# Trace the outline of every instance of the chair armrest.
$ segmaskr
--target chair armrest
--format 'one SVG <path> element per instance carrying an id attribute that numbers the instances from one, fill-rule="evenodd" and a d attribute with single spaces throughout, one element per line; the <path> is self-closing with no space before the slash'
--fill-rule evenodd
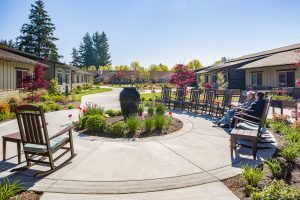
<path id="1" fill-rule="evenodd" d="M 256 117 L 252 115 L 250 115 L 246 113 L 241 113 L 241 115 L 254 119 L 259 120 L 260 122 L 261 118 Z"/>
<path id="2" fill-rule="evenodd" d="M 245 119 L 237 116 L 234 116 L 233 118 L 241 121 L 245 121 L 253 124 L 259 125 L 259 123 L 258 122 L 254 122 L 250 120 Z"/>
<path id="3" fill-rule="evenodd" d="M 69 125 L 69 126 L 60 131 L 56 134 L 49 138 L 50 140 L 64 134 L 64 133 L 68 132 L 74 128 L 74 126 L 73 125 Z"/>

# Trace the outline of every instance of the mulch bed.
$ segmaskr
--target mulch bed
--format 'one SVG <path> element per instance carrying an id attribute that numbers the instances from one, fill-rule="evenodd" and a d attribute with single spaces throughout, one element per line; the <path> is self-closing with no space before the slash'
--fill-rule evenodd
<path id="1" fill-rule="evenodd" d="M 276 139 L 278 146 L 277 145 L 277 150 L 274 155 L 273 157 L 276 157 L 283 162 L 283 176 L 278 178 L 283 180 L 288 184 L 299 189 L 300 191 L 300 158 L 296 159 L 294 164 L 292 165 L 294 166 L 287 166 L 283 160 L 279 158 L 279 154 L 278 156 L 279 151 L 278 150 L 284 146 L 284 143 L 283 136 L 278 133 L 274 132 L 273 133 L 273 134 Z M 236 196 L 242 200 L 247 200 L 249 199 L 244 183 L 242 179 L 242 175 L 237 175 L 237 176 L 222 180 L 223 184 L 227 186 Z M 272 180 L 272 175 L 270 171 L 266 165 L 264 165 L 264 171 L 265 175 L 264 179 L 260 182 L 259 187 L 259 188 L 263 188 L 269 185 Z"/>
<path id="2" fill-rule="evenodd" d="M 39 200 L 41 198 L 42 194 L 43 193 L 38 193 L 31 191 L 25 191 L 20 193 L 14 197 L 13 197 L 8 200 Z"/>
<path id="3" fill-rule="evenodd" d="M 172 117 L 171 123 L 169 127 L 166 127 L 161 130 L 156 130 L 156 129 L 150 132 L 148 132 L 144 130 L 136 130 L 138 131 L 134 134 L 127 134 L 126 138 L 143 138 L 157 136 L 166 135 L 177 131 L 181 129 L 182 129 L 183 125 L 182 121 L 178 120 L 180 119 L 174 118 Z M 81 133 L 88 135 L 95 136 L 113 138 L 121 138 L 118 136 L 113 135 L 103 132 L 100 133 L 90 132 L 83 130 Z M 114 123 L 118 121 L 124 120 L 122 116 L 118 116 L 116 117 L 112 117 L 107 119 L 107 122 L 110 123 Z"/>

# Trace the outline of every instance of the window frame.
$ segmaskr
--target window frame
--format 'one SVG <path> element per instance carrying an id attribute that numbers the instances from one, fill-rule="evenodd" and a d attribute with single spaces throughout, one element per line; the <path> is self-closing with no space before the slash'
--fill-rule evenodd
<path id="1" fill-rule="evenodd" d="M 296 75 L 295 70 L 282 70 L 278 71 L 278 86 L 281 87 L 295 87 L 295 82 L 296 78 L 295 77 Z M 292 84 L 293 85 L 288 85 L 288 73 L 291 72 L 294 74 L 294 80 Z M 280 74 L 284 74 L 285 76 L 285 84 L 283 85 L 280 84 Z"/>
<path id="2" fill-rule="evenodd" d="M 254 86 L 262 86 L 263 84 L 263 72 L 251 72 L 251 85 Z M 260 85 L 258 80 L 260 80 L 258 78 L 260 74 L 261 78 L 261 82 Z M 256 77 L 255 81 L 256 80 L 255 82 L 253 78 Z"/>
<path id="3" fill-rule="evenodd" d="M 17 82 L 24 80 L 23 79 L 29 74 L 30 70 L 28 69 L 24 69 L 26 68 L 22 69 L 24 68 L 16 68 L 15 71 L 16 79 L 15 77 L 16 83 L 16 89 L 20 89 L 24 88 L 22 84 L 20 88 L 19 86 L 21 85 Z M 18 72 L 22 72 L 22 79 L 18 81 L 17 78 L 18 80 L 17 74 Z"/>

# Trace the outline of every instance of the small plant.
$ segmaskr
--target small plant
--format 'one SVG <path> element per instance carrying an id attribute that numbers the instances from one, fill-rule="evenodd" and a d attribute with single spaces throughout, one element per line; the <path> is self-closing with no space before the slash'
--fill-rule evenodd
<path id="1" fill-rule="evenodd" d="M 68 107 L 68 109 L 75 109 L 75 105 L 71 104 L 69 104 Z"/>
<path id="2" fill-rule="evenodd" d="M 272 129 L 273 127 L 274 131 L 278 132 L 282 132 L 282 129 L 283 131 L 286 126 L 283 122 L 275 122 L 272 124 Z"/>
<path id="3" fill-rule="evenodd" d="M 93 116 L 89 116 L 85 123 L 85 127 L 86 127 L 88 131 L 95 131 L 100 132 L 104 130 L 106 123 L 105 118 L 103 116 L 99 115 L 91 115 Z"/>
<path id="4" fill-rule="evenodd" d="M 273 94 L 272 96 L 272 100 L 285 101 L 293 101 L 294 100 L 293 97 L 292 97 L 288 95 L 279 95 Z"/>
<path id="5" fill-rule="evenodd" d="M 138 109 L 138 115 L 141 116 L 143 115 L 144 109 L 145 109 L 143 105 L 140 105 Z"/>
<path id="6" fill-rule="evenodd" d="M 124 137 L 126 136 L 125 132 L 127 127 L 125 122 L 124 121 L 120 121 L 118 122 L 117 122 L 113 124 L 108 127 L 108 133 L 112 134 L 112 135 Z"/>
<path id="7" fill-rule="evenodd" d="M 255 187 L 255 188 L 257 187 L 259 182 L 262 180 L 263 176 L 263 171 L 254 167 L 248 166 L 244 166 L 243 169 L 242 173 L 244 181 L 245 181 L 247 186 Z"/>
<path id="8" fill-rule="evenodd" d="M 164 115 L 167 109 L 166 109 L 165 105 L 161 104 L 158 104 L 156 107 L 156 114 L 159 115 Z"/>
<path id="9" fill-rule="evenodd" d="M 273 180 L 270 184 L 270 185 L 264 188 L 263 191 L 260 192 L 258 191 L 251 193 L 250 198 L 252 200 L 296 200 L 300 198 L 300 194 L 298 190 L 296 188 L 290 187 L 282 180 Z"/>
<path id="10" fill-rule="evenodd" d="M 284 136 L 287 141 L 292 143 L 296 143 L 300 142 L 300 132 L 299 132 L 294 129 L 289 129 L 291 130 L 284 135 Z"/>
<path id="11" fill-rule="evenodd" d="M 281 176 L 282 174 L 282 169 L 281 164 L 277 159 L 273 158 L 274 159 L 270 159 L 266 161 L 266 163 L 270 169 L 274 178 L 275 177 L 277 178 Z"/>
<path id="12" fill-rule="evenodd" d="M 10 114 L 10 105 L 8 103 L 4 102 L 0 102 L 0 114 Z"/>
<path id="13" fill-rule="evenodd" d="M 151 132 L 154 127 L 155 121 L 153 117 L 149 117 L 147 118 L 146 118 L 144 122 L 145 128 L 146 131 Z"/>
<path id="14" fill-rule="evenodd" d="M 49 83 L 48 89 L 48 93 L 51 95 L 56 95 L 60 93 L 60 92 L 58 88 L 58 82 L 56 78 L 52 79 L 51 79 Z"/>
<path id="15" fill-rule="evenodd" d="M 88 116 L 95 115 L 103 115 L 104 113 L 104 109 L 99 107 L 98 108 L 96 104 L 88 103 L 85 105 L 85 109 L 82 110 L 84 110 L 83 115 L 90 115 Z"/>
<path id="16" fill-rule="evenodd" d="M 132 115 L 130 116 L 126 119 L 126 123 L 130 133 L 135 133 L 139 127 L 140 123 L 140 122 L 137 116 Z"/>
<path id="17" fill-rule="evenodd" d="M 288 121 L 288 117 L 289 116 L 285 115 L 274 113 L 273 116 L 273 120 L 276 122 L 281 122 L 286 124 L 290 121 Z"/>
<path id="18" fill-rule="evenodd" d="M 14 196 L 22 190 L 21 186 L 19 182 L 20 181 L 9 181 L 7 178 L 0 182 L 0 200 L 5 200 L 9 199 Z"/>
<path id="19" fill-rule="evenodd" d="M 142 97 L 141 100 L 143 103 L 145 101 L 145 97 Z"/>
<path id="20" fill-rule="evenodd" d="M 295 159 L 299 156 L 299 149 L 298 145 L 294 144 L 291 143 L 286 146 L 281 150 L 280 154 L 286 161 L 290 163 L 294 163 Z"/>
<path id="21" fill-rule="evenodd" d="M 153 116 L 154 114 L 154 107 L 153 106 L 149 106 L 147 110 L 149 115 L 149 116 Z"/>
<path id="22" fill-rule="evenodd" d="M 162 130 L 163 128 L 166 124 L 166 116 L 162 115 L 156 115 L 154 119 L 155 128 L 158 130 Z"/>
<path id="23" fill-rule="evenodd" d="M 113 117 L 121 115 L 123 113 L 119 110 L 109 109 L 110 110 L 106 110 L 105 113 L 106 114 L 107 114 L 111 117 Z"/>
<path id="24" fill-rule="evenodd" d="M 272 123 L 275 122 L 271 119 L 266 119 L 265 122 L 265 126 L 266 128 L 270 128 Z"/>

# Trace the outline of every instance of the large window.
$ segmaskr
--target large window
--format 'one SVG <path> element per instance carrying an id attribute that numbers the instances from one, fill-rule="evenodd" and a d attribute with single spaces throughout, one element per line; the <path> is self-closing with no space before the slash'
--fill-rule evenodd
<path id="1" fill-rule="evenodd" d="M 81 76 L 77 75 L 77 83 L 80 83 L 80 77 Z"/>
<path id="2" fill-rule="evenodd" d="M 63 74 L 61 72 L 57 72 L 57 76 L 58 84 L 61 85 L 63 84 Z"/>
<path id="3" fill-rule="evenodd" d="M 295 87 L 295 71 L 279 71 L 278 73 L 279 79 L 278 78 L 279 82 L 279 87 Z"/>
<path id="4" fill-rule="evenodd" d="M 23 88 L 22 80 L 28 75 L 29 70 L 27 69 L 16 69 L 16 88 Z"/>
<path id="5" fill-rule="evenodd" d="M 251 73 L 251 82 L 252 86 L 262 86 L 262 72 L 253 72 L 255 73 Z"/>
<path id="6" fill-rule="evenodd" d="M 205 75 L 205 83 L 208 83 L 209 81 L 209 76 L 207 75 Z"/>
<path id="7" fill-rule="evenodd" d="M 69 84 L 69 74 L 65 74 L 65 80 L 66 84 Z"/>
<path id="8" fill-rule="evenodd" d="M 217 74 L 213 74 L 212 77 L 212 83 L 216 83 L 217 81 Z"/>

